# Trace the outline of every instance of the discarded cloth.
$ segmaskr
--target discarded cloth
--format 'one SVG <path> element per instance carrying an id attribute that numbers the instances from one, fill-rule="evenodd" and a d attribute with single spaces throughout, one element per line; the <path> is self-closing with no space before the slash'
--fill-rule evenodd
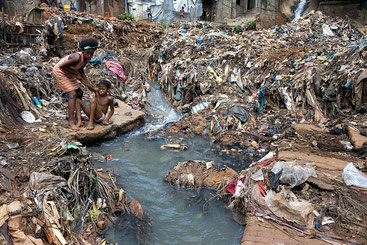
<path id="1" fill-rule="evenodd" d="M 113 72 L 113 73 L 117 75 L 121 82 L 125 82 L 127 80 L 122 67 L 120 63 L 112 61 L 106 61 L 105 63 L 108 69 Z"/>

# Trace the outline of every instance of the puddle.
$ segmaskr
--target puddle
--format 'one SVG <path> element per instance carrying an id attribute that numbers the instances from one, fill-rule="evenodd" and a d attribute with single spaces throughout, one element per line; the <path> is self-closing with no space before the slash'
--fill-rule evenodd
<path id="1" fill-rule="evenodd" d="M 164 180 L 165 174 L 181 161 L 192 160 L 203 160 L 221 162 L 220 156 L 214 154 L 209 139 L 202 137 L 188 138 L 183 141 L 190 147 L 185 151 L 160 150 L 161 145 L 168 143 L 167 137 L 158 136 L 148 139 L 143 135 L 132 134 L 119 137 L 111 141 L 103 143 L 99 146 L 92 146 L 87 150 L 107 154 L 113 155 L 113 160 L 105 163 L 95 163 L 98 168 L 113 169 L 117 179 L 117 185 L 122 187 L 133 197 L 138 200 L 149 213 L 152 219 L 152 231 L 146 244 L 214 244 L 218 245 L 240 244 L 244 227 L 235 222 L 231 217 L 232 213 L 225 209 L 225 203 L 221 201 L 210 201 L 209 206 L 203 204 L 214 195 L 214 191 L 206 190 L 189 190 L 168 184 Z M 107 238 L 112 242 L 118 242 L 118 244 L 137 244 L 136 235 L 118 225 L 106 233 Z"/>

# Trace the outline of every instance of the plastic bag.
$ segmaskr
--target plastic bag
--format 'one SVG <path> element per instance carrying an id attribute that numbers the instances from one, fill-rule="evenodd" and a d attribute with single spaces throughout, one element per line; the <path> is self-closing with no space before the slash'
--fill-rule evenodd
<path id="1" fill-rule="evenodd" d="M 281 176 L 279 180 L 280 180 L 280 183 L 285 184 L 289 184 L 292 188 L 303 183 L 307 181 L 307 180 L 310 176 L 317 177 L 315 169 L 315 167 L 307 166 L 301 166 L 296 164 L 296 162 L 283 162 L 279 161 L 281 162 L 276 162 L 272 169 L 273 174 L 277 174 L 281 171 L 283 171 Z"/>
<path id="2" fill-rule="evenodd" d="M 322 28 L 323 30 L 323 35 L 326 36 L 334 36 L 334 34 L 330 28 L 327 24 L 323 24 Z"/>
<path id="3" fill-rule="evenodd" d="M 351 185 L 364 188 L 367 188 L 367 176 L 362 173 L 357 169 L 355 167 L 353 164 L 354 163 L 348 163 L 346 167 L 344 169 L 342 175 L 342 177 L 347 186 L 351 186 Z"/>
<path id="4" fill-rule="evenodd" d="M 237 106 L 232 107 L 231 110 L 233 113 L 241 122 L 246 123 L 249 117 L 249 112 L 245 107 L 236 105 Z"/>
<path id="5" fill-rule="evenodd" d="M 30 177 L 29 186 L 31 190 L 33 190 L 37 191 L 38 195 L 42 195 L 47 192 L 50 191 L 60 188 L 63 188 L 64 190 L 68 190 L 66 182 L 64 178 L 49 173 L 45 173 L 33 172 Z"/>

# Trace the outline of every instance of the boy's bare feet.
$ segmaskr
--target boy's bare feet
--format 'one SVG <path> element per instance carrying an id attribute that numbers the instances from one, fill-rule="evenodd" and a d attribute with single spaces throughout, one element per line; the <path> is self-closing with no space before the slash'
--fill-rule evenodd
<path id="1" fill-rule="evenodd" d="M 83 122 L 82 121 L 78 121 L 76 124 L 77 127 L 79 127 L 83 126 Z"/>
<path id="2" fill-rule="evenodd" d="M 93 130 L 94 128 L 94 124 L 92 123 L 93 124 L 89 123 L 88 122 L 87 128 L 86 126 L 87 130 Z"/>
<path id="3" fill-rule="evenodd" d="M 79 130 L 80 129 L 77 125 L 73 124 L 68 124 L 69 129 L 75 130 Z"/>

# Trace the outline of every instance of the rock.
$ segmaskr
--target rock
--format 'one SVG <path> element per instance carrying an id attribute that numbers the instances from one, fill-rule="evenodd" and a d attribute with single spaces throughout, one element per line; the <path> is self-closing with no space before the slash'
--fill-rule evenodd
<path id="1" fill-rule="evenodd" d="M 349 138 L 351 142 L 355 148 L 356 149 L 361 149 L 367 141 L 367 137 L 360 134 L 360 131 L 356 128 L 352 126 L 348 126 L 347 129 L 349 137 Z"/>
<path id="2" fill-rule="evenodd" d="M 63 129 L 64 133 L 69 140 L 76 140 L 84 144 L 92 143 L 96 142 L 115 138 L 116 136 L 130 131 L 140 126 L 144 123 L 144 113 L 140 111 L 136 110 L 132 110 L 128 105 L 121 101 L 117 100 L 120 107 L 115 108 L 115 113 L 111 118 L 115 123 L 105 126 L 106 125 L 95 124 L 95 128 L 92 130 L 82 129 L 77 131 L 73 131 L 68 129 Z M 129 113 L 132 115 L 127 115 L 124 113 Z"/>
<path id="3" fill-rule="evenodd" d="M 314 125 L 306 124 L 295 124 L 291 126 L 296 130 L 297 134 L 298 133 L 302 135 L 302 134 L 311 133 L 327 133 L 330 131 L 327 129 L 323 129 Z"/>

